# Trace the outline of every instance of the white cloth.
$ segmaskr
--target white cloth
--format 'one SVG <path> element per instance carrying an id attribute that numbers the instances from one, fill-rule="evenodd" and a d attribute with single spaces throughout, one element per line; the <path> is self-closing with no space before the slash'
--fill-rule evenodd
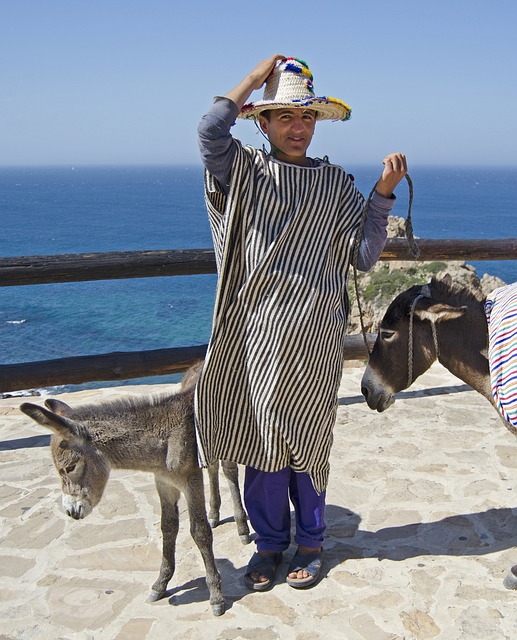
<path id="1" fill-rule="evenodd" d="M 488 323 L 489 341 L 489 348 L 488 352 L 492 393 L 496 405 L 507 422 L 517 427 L 517 283 L 495 289 L 488 295 L 485 304 L 485 311 Z"/>

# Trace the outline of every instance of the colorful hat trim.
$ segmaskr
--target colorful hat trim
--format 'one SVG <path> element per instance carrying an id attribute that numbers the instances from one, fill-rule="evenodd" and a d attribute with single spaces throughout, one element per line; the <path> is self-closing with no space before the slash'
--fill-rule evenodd
<path id="1" fill-rule="evenodd" d="M 247 119 L 256 119 L 261 112 L 269 109 L 290 108 L 310 108 L 317 111 L 317 120 L 328 119 L 336 121 L 347 121 L 351 115 L 351 107 L 339 99 L 328 96 L 315 97 L 313 82 L 313 76 L 305 61 L 297 58 L 287 58 L 277 64 L 265 82 L 263 100 L 247 103 L 242 107 L 239 117 Z"/>

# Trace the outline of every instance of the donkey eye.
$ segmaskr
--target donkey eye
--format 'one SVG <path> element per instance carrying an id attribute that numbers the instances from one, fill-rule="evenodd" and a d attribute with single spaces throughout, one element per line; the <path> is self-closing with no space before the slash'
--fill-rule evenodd
<path id="1" fill-rule="evenodd" d="M 76 468 L 77 465 L 75 464 L 68 465 L 70 466 L 65 467 L 65 471 L 68 475 L 69 474 L 73 473 Z"/>
<path id="2" fill-rule="evenodd" d="M 396 332 L 392 330 L 384 329 L 380 329 L 379 333 L 381 340 L 388 341 L 390 341 L 396 334 Z"/>

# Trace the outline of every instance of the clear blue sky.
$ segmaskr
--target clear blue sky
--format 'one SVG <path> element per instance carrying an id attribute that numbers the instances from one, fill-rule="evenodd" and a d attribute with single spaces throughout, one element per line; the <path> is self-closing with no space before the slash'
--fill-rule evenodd
<path id="1" fill-rule="evenodd" d="M 346 123 L 319 122 L 310 154 L 329 155 L 332 161 L 344 164 L 378 164 L 387 152 L 405 151 L 411 164 L 461 164 L 480 165 L 517 164 L 517 73 L 516 0 L 434 0 L 347 0 L 282 2 L 269 0 L 253 3 L 218 0 L 0 0 L 0 56 L 1 64 L 0 113 L 0 165 L 83 164 L 199 164 L 194 130 L 201 115 L 210 106 L 212 96 L 230 90 L 258 61 L 276 52 L 305 59 L 313 71 L 316 94 L 339 97 L 352 106 L 352 119 Z M 233 131 L 244 143 L 263 144 L 251 122 L 239 122 Z"/>

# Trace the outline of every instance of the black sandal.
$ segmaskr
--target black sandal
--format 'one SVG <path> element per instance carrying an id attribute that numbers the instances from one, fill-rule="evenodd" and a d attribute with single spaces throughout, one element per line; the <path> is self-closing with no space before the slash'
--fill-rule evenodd
<path id="1" fill-rule="evenodd" d="M 251 589 L 257 591 L 266 591 L 272 588 L 276 572 L 282 561 L 282 552 L 275 553 L 261 554 L 257 552 L 254 553 L 247 566 L 244 578 L 246 585 Z M 256 582 L 252 580 L 250 574 L 256 572 L 268 579 L 263 582 Z"/>
<path id="2" fill-rule="evenodd" d="M 289 586 L 298 589 L 304 589 L 315 585 L 321 576 L 323 560 L 323 550 L 307 554 L 303 554 L 297 551 L 290 564 L 286 581 Z M 310 575 L 305 578 L 289 578 L 289 574 L 300 571 L 304 570 Z"/>

